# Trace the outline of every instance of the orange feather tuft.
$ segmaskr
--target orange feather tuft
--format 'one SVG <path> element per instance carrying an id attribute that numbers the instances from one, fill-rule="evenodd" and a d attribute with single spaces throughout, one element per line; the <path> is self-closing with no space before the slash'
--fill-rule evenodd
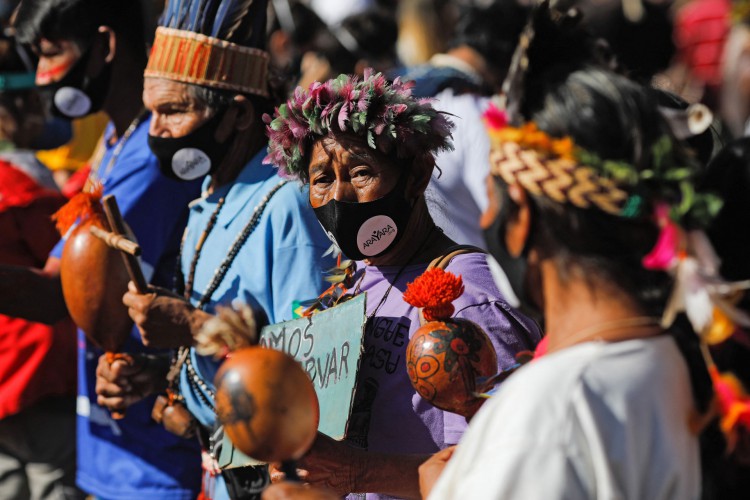
<path id="1" fill-rule="evenodd" d="M 406 302 L 415 307 L 422 308 L 424 317 L 427 321 L 444 320 L 450 318 L 454 311 L 452 302 L 462 295 L 464 288 L 462 278 L 442 269 L 436 268 L 427 271 L 408 285 L 403 297 Z"/>
<path id="2" fill-rule="evenodd" d="M 94 225 L 105 228 L 105 217 L 101 203 L 103 192 L 103 185 L 97 184 L 91 192 L 82 192 L 76 195 L 53 215 L 52 218 L 56 223 L 56 227 L 60 234 L 64 236 L 70 229 L 73 225 L 77 223 L 82 226 Z"/>
<path id="3" fill-rule="evenodd" d="M 739 428 L 750 429 L 750 398 L 739 380 L 730 373 L 720 373 L 715 366 L 711 366 L 709 370 L 714 384 L 718 409 L 720 414 L 720 426 L 726 437 L 730 451 L 734 448 L 737 441 L 737 435 Z"/>

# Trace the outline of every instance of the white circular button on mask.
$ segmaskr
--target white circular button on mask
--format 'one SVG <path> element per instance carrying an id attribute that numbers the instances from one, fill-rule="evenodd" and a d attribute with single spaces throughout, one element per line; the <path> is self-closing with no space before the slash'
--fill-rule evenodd
<path id="1" fill-rule="evenodd" d="M 360 228 L 357 235 L 357 244 L 361 253 L 368 257 L 374 256 L 379 254 L 386 250 L 396 237 L 398 229 L 392 218 L 384 215 L 379 215 L 371 218 L 364 222 Z"/>
<path id="2" fill-rule="evenodd" d="M 172 159 L 172 167 L 173 171 L 180 179 L 188 181 L 197 179 L 209 173 L 211 168 L 211 160 L 204 152 L 199 149 L 193 148 L 183 148 L 176 152 Z"/>
<path id="3" fill-rule="evenodd" d="M 76 118 L 84 116 L 90 112 L 92 104 L 91 99 L 82 91 L 73 87 L 62 87 L 55 92 L 54 99 L 55 105 L 61 113 L 71 118 Z"/>

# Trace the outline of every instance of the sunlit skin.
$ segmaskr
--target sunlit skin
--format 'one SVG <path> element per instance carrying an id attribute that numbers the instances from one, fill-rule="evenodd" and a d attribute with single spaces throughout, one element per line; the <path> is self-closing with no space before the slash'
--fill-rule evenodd
<path id="1" fill-rule="evenodd" d="M 321 207 L 333 199 L 340 201 L 362 203 L 376 200 L 386 195 L 394 188 L 403 171 L 394 165 L 382 154 L 366 146 L 363 141 L 352 138 L 341 138 L 337 141 L 332 138 L 324 138 L 313 145 L 309 169 L 310 189 L 310 201 L 313 208 Z"/>
<path id="2" fill-rule="evenodd" d="M 144 83 L 143 101 L 145 107 L 152 112 L 149 134 L 155 136 L 165 138 L 176 138 L 185 136 L 198 128 L 212 116 L 210 110 L 202 103 L 191 96 L 187 85 L 170 80 L 157 78 L 145 78 Z"/>
<path id="3" fill-rule="evenodd" d="M 213 116 L 213 111 L 190 93 L 188 84 L 160 78 L 145 78 L 143 89 L 143 101 L 145 108 L 152 112 L 149 134 L 164 138 L 177 138 L 186 136 L 197 129 Z M 266 138 L 260 120 L 256 120 L 255 111 L 250 101 L 244 95 L 236 95 L 216 128 L 214 136 L 217 142 L 226 145 L 228 151 L 222 163 L 211 176 L 210 192 L 216 187 L 233 181 L 240 171 L 265 142 Z"/>
<path id="4" fill-rule="evenodd" d="M 385 154 L 369 147 L 361 137 L 354 135 L 340 135 L 320 139 L 313 144 L 308 170 L 310 186 L 310 202 L 313 209 L 324 205 L 333 199 L 340 201 L 362 203 L 376 200 L 388 194 L 394 188 L 405 171 L 405 165 L 399 166 Z M 383 255 L 365 260 L 368 265 L 403 265 L 407 263 L 429 262 L 455 243 L 437 229 L 430 215 L 424 197 L 424 192 L 429 182 L 435 163 L 430 159 L 410 160 L 411 167 L 405 180 L 405 198 L 414 204 L 411 216 L 400 241 Z"/>

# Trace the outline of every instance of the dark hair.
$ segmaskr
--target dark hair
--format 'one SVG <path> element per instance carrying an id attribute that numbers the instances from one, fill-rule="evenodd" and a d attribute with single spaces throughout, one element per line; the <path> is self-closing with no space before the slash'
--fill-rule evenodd
<path id="1" fill-rule="evenodd" d="M 580 270 L 592 280 L 621 290 L 631 297 L 649 314 L 660 315 L 665 306 L 672 280 L 665 272 L 644 270 L 641 260 L 654 246 L 659 230 L 653 220 L 648 206 L 635 218 L 618 217 L 595 209 L 584 209 L 557 203 L 545 197 L 532 197 L 536 217 L 531 242 L 544 256 L 554 258 L 563 280 L 569 271 Z M 610 71 L 597 68 L 586 68 L 572 73 L 557 84 L 552 84 L 542 101 L 529 107 L 535 110 L 526 118 L 535 122 L 539 128 L 554 137 L 570 136 L 578 146 L 604 159 L 625 161 L 641 171 L 652 167 L 652 146 L 662 137 L 671 133 L 658 111 L 656 96 L 654 92 Z M 684 165 L 692 165 L 692 160 L 685 151 L 677 150 Z"/>
<path id="2" fill-rule="evenodd" d="M 187 84 L 191 96 L 203 103 L 210 109 L 214 111 L 220 111 L 229 107 L 237 93 L 233 91 L 218 89 L 192 84 Z M 262 125 L 262 115 L 273 113 L 274 105 L 271 99 L 256 95 L 248 94 L 244 94 L 253 106 L 257 123 Z"/>
<path id="3" fill-rule="evenodd" d="M 576 5 L 583 13 L 583 25 L 595 36 L 606 40 L 616 56 L 618 61 L 624 68 L 630 77 L 647 84 L 654 75 L 668 67 L 676 51 L 673 39 L 673 29 L 671 5 L 645 1 L 640 3 L 643 7 L 643 17 L 638 21 L 632 21 L 627 18 L 620 2 L 611 2 L 604 4 L 595 0 L 576 1 Z"/>
<path id="4" fill-rule="evenodd" d="M 342 21 L 340 26 L 320 29 L 312 40 L 311 49 L 330 64 L 332 74 L 353 73 L 357 62 L 362 59 L 368 59 L 372 61 L 395 59 L 395 46 L 398 35 L 398 28 L 394 18 L 388 13 L 378 9 L 373 9 L 365 12 L 349 16 Z"/>
<path id="5" fill-rule="evenodd" d="M 500 81 L 504 78 L 510 63 L 521 32 L 529 16 L 529 9 L 520 5 L 515 0 L 497 0 L 484 7 L 474 6 L 463 8 L 460 14 L 455 33 L 449 47 L 453 48 L 463 45 L 469 46 L 479 53 Z"/>
<path id="6" fill-rule="evenodd" d="M 144 12 L 141 6 L 140 0 L 22 0 L 15 22 L 17 37 L 21 44 L 36 45 L 43 38 L 55 41 L 60 40 L 71 40 L 86 46 L 95 35 L 99 26 L 109 26 L 124 43 L 138 56 L 146 57 Z"/>

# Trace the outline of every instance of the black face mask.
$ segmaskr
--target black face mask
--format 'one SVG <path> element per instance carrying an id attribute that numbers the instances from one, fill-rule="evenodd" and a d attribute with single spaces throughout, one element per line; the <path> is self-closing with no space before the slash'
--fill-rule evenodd
<path id="1" fill-rule="evenodd" d="M 163 175 L 176 180 L 191 181 L 212 173 L 218 168 L 226 155 L 231 138 L 224 143 L 217 142 L 215 138 L 215 132 L 224 115 L 224 111 L 218 111 L 208 120 L 192 132 L 182 137 L 176 138 L 165 138 L 149 135 L 148 142 L 149 147 L 158 160 L 160 169 Z"/>
<path id="2" fill-rule="evenodd" d="M 514 257 L 508 252 L 505 242 L 506 223 L 509 215 L 509 208 L 510 200 L 507 195 L 502 195 L 502 205 L 500 210 L 491 225 L 483 230 L 485 242 L 489 253 L 495 258 L 505 274 L 513 293 L 520 302 L 520 307 L 522 311 L 539 322 L 542 317 L 542 312 L 535 303 L 531 300 L 526 287 L 528 268 L 527 260 L 529 248 L 528 241 L 519 257 Z M 495 279 L 502 293 L 502 280 Z"/>
<path id="3" fill-rule="evenodd" d="M 44 94 L 50 105 L 50 112 L 55 116 L 68 119 L 78 118 L 95 113 L 101 110 L 108 93 L 111 81 L 111 63 L 106 63 L 98 76 L 92 78 L 86 76 L 86 70 L 92 51 L 88 49 L 60 81 L 40 87 L 40 91 Z"/>
<path id="4" fill-rule="evenodd" d="M 405 199 L 405 184 L 406 176 L 402 176 L 394 188 L 382 198 L 369 202 L 360 203 L 339 201 L 334 199 L 322 206 L 314 209 L 315 214 L 330 239 L 337 244 L 346 257 L 357 260 L 380 256 L 395 246 L 402 237 L 412 213 L 412 205 Z"/>

